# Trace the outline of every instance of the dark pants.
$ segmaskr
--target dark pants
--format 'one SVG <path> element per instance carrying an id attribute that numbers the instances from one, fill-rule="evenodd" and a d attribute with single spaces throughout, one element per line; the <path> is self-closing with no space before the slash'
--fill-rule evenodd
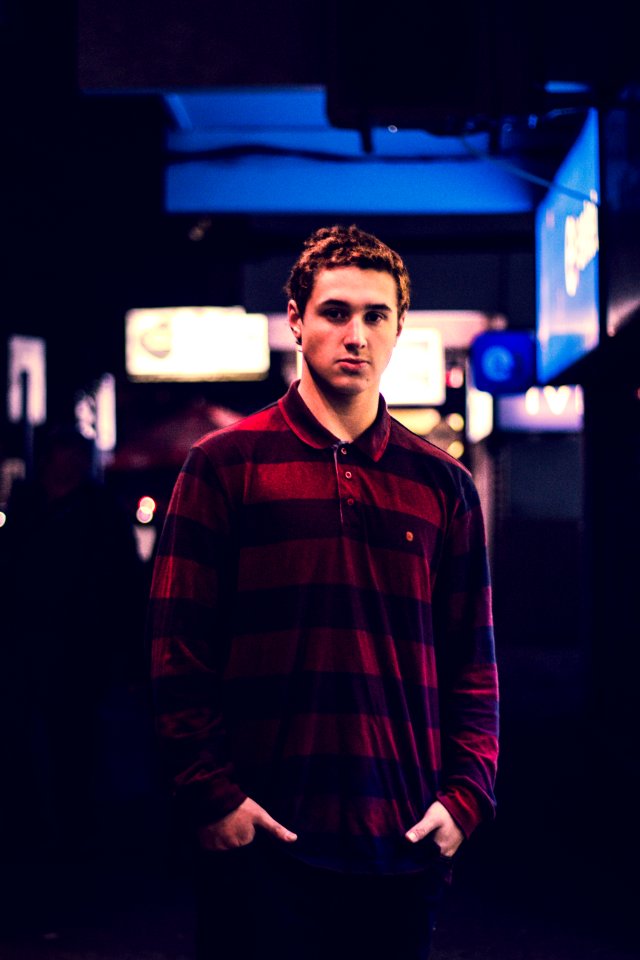
<path id="1" fill-rule="evenodd" d="M 427 960 L 436 914 L 442 895 L 445 866 L 434 863 L 432 871 L 406 876 L 353 876 L 310 867 L 272 849 L 271 843 L 258 841 L 246 847 L 227 852 L 202 855 L 196 873 L 196 960 L 356 960 Z"/>

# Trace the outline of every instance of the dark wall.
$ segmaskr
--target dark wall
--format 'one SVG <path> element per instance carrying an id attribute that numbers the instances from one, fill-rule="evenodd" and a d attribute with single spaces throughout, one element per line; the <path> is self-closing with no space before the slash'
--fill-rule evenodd
<path id="1" fill-rule="evenodd" d="M 263 4 L 253 0 L 230 4 L 191 0 L 176 5 L 168 0 L 113 0 L 108 5 L 95 0 L 77 0 L 78 78 L 82 89 L 130 89 L 265 84 L 330 84 L 333 115 L 358 127 L 362 111 L 401 125 L 410 117 L 432 120 L 457 114 L 464 119 L 499 112 L 526 114 L 540 103 L 541 88 L 546 80 L 579 80 L 592 84 L 604 99 L 638 76 L 629 8 L 620 0 L 610 3 L 595 28 L 591 17 L 577 17 L 571 3 L 546 2 L 517 10 L 505 0 L 464 0 L 456 5 L 420 4 L 402 0 L 381 16 L 371 16 L 371 6 L 361 0 L 329 0 L 322 7 L 286 0 Z"/>
<path id="2" fill-rule="evenodd" d="M 138 0 L 132 3 L 121 0 L 107 4 L 94 0 L 78 0 L 78 78 L 82 89 L 126 89 L 247 85 L 256 84 L 318 84 L 324 81 L 328 48 L 328 26 L 326 13 L 313 5 L 289 0 L 274 0 L 266 4 L 251 0 L 233 4 L 195 0 L 177 4 L 167 0 Z"/>

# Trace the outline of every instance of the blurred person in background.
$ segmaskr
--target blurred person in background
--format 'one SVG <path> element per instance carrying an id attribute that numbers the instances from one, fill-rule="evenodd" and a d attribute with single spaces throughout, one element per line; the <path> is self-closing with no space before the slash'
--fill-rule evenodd
<path id="1" fill-rule="evenodd" d="M 8 708 L 12 721 L 12 736 L 3 735 L 3 754 L 11 760 L 3 794 L 5 845 L 17 862 L 57 865 L 87 864 L 124 846 L 118 832 L 124 822 L 108 802 L 124 792 L 122 785 L 108 784 L 108 744 L 104 726 L 105 703 L 115 690 L 119 695 L 137 684 L 141 690 L 145 680 L 144 647 L 140 640 L 146 607 L 145 580 L 130 521 L 124 509 L 94 475 L 94 446 L 71 426 L 55 426 L 36 438 L 34 479 L 14 483 L 2 538 L 3 611 L 8 628 L 4 630 L 4 658 Z M 32 912 L 42 908 L 42 924 L 54 925 L 67 889 L 62 875 L 40 892 L 31 872 Z M 41 896 L 43 901 L 35 910 L 33 900 Z"/>
<path id="2" fill-rule="evenodd" d="M 302 354 L 301 376 L 278 402 L 194 444 L 176 483 L 156 556 L 148 619 L 157 729 L 179 819 L 195 845 L 198 960 L 387 957 L 420 960 L 428 957 L 435 917 L 459 847 L 483 819 L 493 817 L 497 743 L 497 682 L 485 532 L 478 495 L 467 468 L 390 417 L 378 388 L 409 309 L 409 277 L 399 254 L 355 226 L 317 230 L 306 242 L 287 282 L 289 327 Z"/>

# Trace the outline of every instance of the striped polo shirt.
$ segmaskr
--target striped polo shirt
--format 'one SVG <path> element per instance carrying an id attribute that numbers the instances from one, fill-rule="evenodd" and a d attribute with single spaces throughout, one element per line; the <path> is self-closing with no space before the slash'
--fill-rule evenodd
<path id="1" fill-rule="evenodd" d="M 176 799 L 196 823 L 218 820 L 250 796 L 299 837 L 286 851 L 313 864 L 349 872 L 402 873 L 419 869 L 430 845 L 411 845 L 403 836 L 439 798 L 466 835 L 494 810 L 498 714 L 490 587 L 483 520 L 476 488 L 467 469 L 433 444 L 415 435 L 390 416 L 381 396 L 376 421 L 355 441 L 343 442 L 322 426 L 304 404 L 295 382 L 278 402 L 195 443 L 177 479 L 158 546 L 151 591 L 149 622 L 157 729 Z"/>

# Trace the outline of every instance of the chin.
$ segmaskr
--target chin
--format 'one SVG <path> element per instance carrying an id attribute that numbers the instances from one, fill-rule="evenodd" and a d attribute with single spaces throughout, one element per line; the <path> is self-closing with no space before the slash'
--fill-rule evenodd
<path id="1" fill-rule="evenodd" d="M 372 388 L 371 378 L 355 371 L 353 374 L 343 373 L 336 375 L 336 370 L 330 370 L 325 374 L 308 364 L 311 377 L 319 390 L 343 396 L 357 395 Z"/>
<path id="2" fill-rule="evenodd" d="M 359 379 L 358 381 L 353 381 L 334 383 L 330 384 L 330 389 L 335 393 L 344 396 L 355 396 L 363 393 L 371 389 L 372 384 Z"/>

